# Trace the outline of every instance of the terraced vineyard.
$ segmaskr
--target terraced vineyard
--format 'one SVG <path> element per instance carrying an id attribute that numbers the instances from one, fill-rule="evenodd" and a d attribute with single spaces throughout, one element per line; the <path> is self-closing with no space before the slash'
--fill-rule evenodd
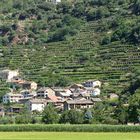
<path id="1" fill-rule="evenodd" d="M 90 79 L 98 79 L 104 82 L 104 86 L 103 87 L 107 93 L 108 91 L 112 92 L 116 90 L 118 92 L 128 84 L 127 81 L 128 80 L 127 75 L 132 72 L 136 68 L 140 68 L 140 48 L 137 46 L 122 44 L 122 46 L 120 42 L 116 42 L 109 45 L 99 45 L 99 39 L 104 35 L 94 31 L 101 26 L 100 21 L 86 23 L 80 31 L 77 36 L 75 36 L 67 41 L 63 41 L 54 43 L 50 43 L 46 45 L 42 46 L 32 46 L 26 45 L 24 46 L 6 47 L 5 46 L 1 48 L 1 52 L 2 56 L 1 55 L 0 62 L 1 68 L 5 67 L 9 67 L 13 69 L 19 68 L 22 74 L 27 78 L 31 80 L 39 81 L 43 79 L 48 79 L 48 72 L 53 72 L 53 73 L 69 77 L 74 82 L 79 82 Z"/>

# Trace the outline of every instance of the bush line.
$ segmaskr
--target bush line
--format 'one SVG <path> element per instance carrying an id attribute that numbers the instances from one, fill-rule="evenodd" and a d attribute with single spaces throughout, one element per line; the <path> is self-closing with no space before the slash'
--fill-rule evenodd
<path id="1" fill-rule="evenodd" d="M 42 131 L 47 132 L 140 132 L 140 126 L 135 126 L 119 125 L 114 125 L 116 126 L 112 125 L 47 125 L 39 124 L 33 125 L 27 124 L 29 125 L 0 125 L 0 132 L 13 132 L 11 131 L 16 132 L 35 131 L 44 132 Z"/>

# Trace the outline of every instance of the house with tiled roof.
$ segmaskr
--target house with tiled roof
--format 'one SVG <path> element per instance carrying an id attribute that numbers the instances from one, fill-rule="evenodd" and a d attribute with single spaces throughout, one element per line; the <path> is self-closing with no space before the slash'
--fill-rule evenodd
<path id="1" fill-rule="evenodd" d="M 70 97 L 72 94 L 71 90 L 67 88 L 66 88 L 55 87 L 51 89 L 56 93 L 54 94 L 58 97 L 61 97 L 62 99 L 66 99 Z"/>
<path id="2" fill-rule="evenodd" d="M 83 83 L 84 87 L 91 87 L 95 88 L 96 87 L 101 88 L 101 83 L 102 85 L 101 81 L 95 80 L 90 80 L 86 81 Z"/>

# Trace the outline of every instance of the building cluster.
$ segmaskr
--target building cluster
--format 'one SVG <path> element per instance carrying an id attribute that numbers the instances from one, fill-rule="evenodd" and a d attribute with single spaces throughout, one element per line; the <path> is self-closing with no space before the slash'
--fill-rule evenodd
<path id="1" fill-rule="evenodd" d="M 85 83 L 78 84 L 74 84 L 68 87 L 40 87 L 36 82 L 32 81 L 28 81 L 24 80 L 20 77 L 18 71 L 17 74 L 13 74 L 11 70 L 11 72 L 7 71 L 7 81 L 9 84 L 11 88 L 11 92 L 7 93 L 3 96 L 3 104 L 11 104 L 8 113 L 19 113 L 22 108 L 26 105 L 26 106 L 30 111 L 35 112 L 42 112 L 45 106 L 46 106 L 51 103 L 58 109 L 61 111 L 73 109 L 80 109 L 89 108 L 93 107 L 96 102 L 101 102 L 100 96 L 101 88 L 101 82 L 96 80 L 90 80 L 83 82 Z"/>

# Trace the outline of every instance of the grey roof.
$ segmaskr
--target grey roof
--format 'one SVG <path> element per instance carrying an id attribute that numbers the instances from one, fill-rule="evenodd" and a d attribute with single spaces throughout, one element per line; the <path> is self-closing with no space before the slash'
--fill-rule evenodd
<path id="1" fill-rule="evenodd" d="M 42 103 L 40 104 L 44 103 L 48 102 L 44 99 L 33 99 L 31 100 L 30 101 L 30 102 L 35 104 L 39 104 Z"/>
<path id="2" fill-rule="evenodd" d="M 24 95 L 15 93 L 9 92 L 11 93 L 7 93 L 3 96 L 7 95 L 5 96 L 20 96 L 24 97 L 22 96 Z"/>
<path id="3" fill-rule="evenodd" d="M 95 90 L 95 88 L 93 87 L 85 87 L 87 91 L 88 90 Z"/>
<path id="4" fill-rule="evenodd" d="M 74 84 L 70 86 L 69 89 L 74 89 L 72 88 L 79 87 L 85 89 L 85 87 L 81 84 Z"/>
<path id="5" fill-rule="evenodd" d="M 92 104 L 94 103 L 90 100 L 69 100 L 67 101 L 66 102 L 66 103 L 71 104 Z"/>
<path id="6" fill-rule="evenodd" d="M 21 101 L 28 100 L 34 98 L 32 97 L 25 97 L 25 98 L 18 100 Z"/>
<path id="7" fill-rule="evenodd" d="M 38 92 L 43 91 L 45 91 L 51 88 L 47 87 L 43 87 L 39 89 L 38 88 Z"/>
<path id="8" fill-rule="evenodd" d="M 52 90 L 54 90 L 56 92 L 62 92 L 66 90 L 65 88 L 57 87 L 53 87 Z"/>
<path id="9" fill-rule="evenodd" d="M 94 102 L 100 102 L 103 101 L 99 98 L 92 98 L 91 100 Z"/>
<path id="10" fill-rule="evenodd" d="M 68 96 L 72 95 L 65 92 L 59 92 L 59 94 L 65 97 L 70 97 Z"/>
<path id="11" fill-rule="evenodd" d="M 89 97 L 91 95 L 88 93 L 78 93 L 74 92 L 72 95 L 72 96 L 76 97 L 80 96 L 85 97 Z"/>

